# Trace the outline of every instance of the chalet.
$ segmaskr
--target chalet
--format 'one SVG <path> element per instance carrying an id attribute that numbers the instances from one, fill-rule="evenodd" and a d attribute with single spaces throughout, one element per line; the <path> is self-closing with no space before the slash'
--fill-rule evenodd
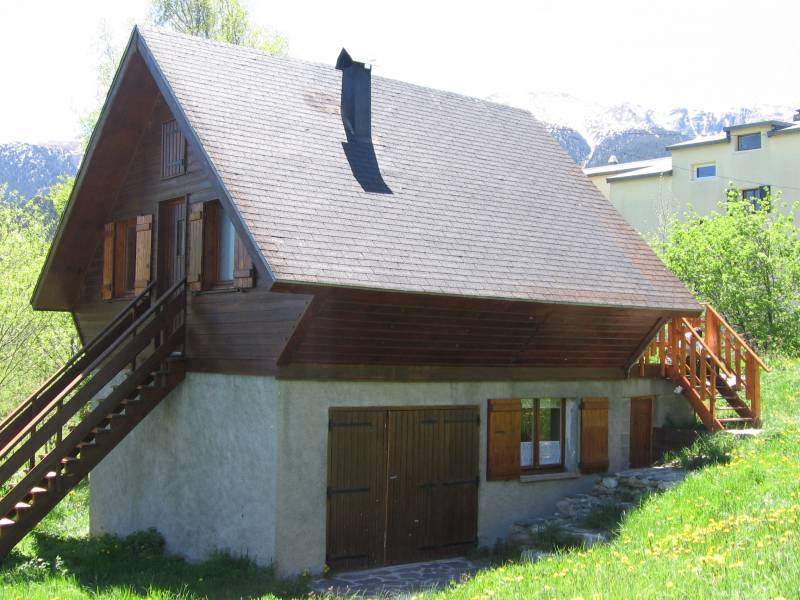
<path id="1" fill-rule="evenodd" d="M 82 478 L 90 474 L 91 534 L 123 534 L 154 527 L 164 535 L 169 550 L 198 560 L 218 549 L 276 565 L 280 573 L 402 562 L 455 554 L 505 538 L 514 520 L 550 512 L 559 497 L 590 487 L 598 472 L 649 463 L 651 426 L 697 413 L 711 429 L 758 419 L 758 365 L 747 347 L 709 307 L 704 336 L 696 326 L 703 309 L 532 116 L 522 110 L 379 77 L 342 51 L 335 66 L 309 63 L 168 32 L 134 28 L 31 301 L 37 310 L 70 311 L 86 346 L 0 425 L 0 482 L 8 491 L 0 500 L 0 552 L 6 553 Z"/>

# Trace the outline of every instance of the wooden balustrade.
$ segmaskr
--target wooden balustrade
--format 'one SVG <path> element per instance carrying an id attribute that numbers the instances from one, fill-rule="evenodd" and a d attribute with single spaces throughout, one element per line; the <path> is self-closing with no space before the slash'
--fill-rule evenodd
<path id="1" fill-rule="evenodd" d="M 693 318 L 676 317 L 668 321 L 657 332 L 638 360 L 637 367 L 638 376 L 658 376 L 671 378 L 678 384 L 687 387 L 686 394 L 697 403 L 694 407 L 708 428 L 719 429 L 727 422 L 739 422 L 750 421 L 758 423 L 760 419 L 760 380 L 761 370 L 769 371 L 767 365 L 745 341 L 711 305 L 706 305 L 703 317 Z M 725 400 L 730 406 L 725 409 L 736 411 L 736 417 L 717 419 L 718 405 L 719 400 Z M 744 391 L 744 400 L 738 395 Z"/>

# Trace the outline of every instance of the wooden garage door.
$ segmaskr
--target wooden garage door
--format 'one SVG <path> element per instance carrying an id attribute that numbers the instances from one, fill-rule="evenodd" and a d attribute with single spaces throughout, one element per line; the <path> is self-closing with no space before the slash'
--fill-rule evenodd
<path id="1" fill-rule="evenodd" d="M 477 534 L 479 407 L 451 408 L 372 410 L 332 409 L 330 417 L 327 561 L 332 568 L 406 562 L 461 553 L 475 543 Z"/>

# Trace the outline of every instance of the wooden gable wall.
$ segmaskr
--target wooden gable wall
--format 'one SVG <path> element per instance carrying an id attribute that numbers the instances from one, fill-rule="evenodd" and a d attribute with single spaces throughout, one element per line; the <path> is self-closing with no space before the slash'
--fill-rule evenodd
<path id="1" fill-rule="evenodd" d="M 187 304 L 187 362 L 190 370 L 238 373 L 273 373 L 278 356 L 310 300 L 307 296 L 271 293 L 257 277 L 255 287 L 244 291 L 216 291 L 189 293 Z M 217 199 L 213 178 L 200 154 L 189 144 L 187 148 L 186 174 L 165 179 L 161 177 L 161 124 L 172 119 L 172 114 L 160 94 L 156 93 L 146 128 L 140 139 L 123 181 L 116 195 L 108 200 L 114 204 L 108 221 L 118 221 L 141 215 L 153 215 L 154 227 L 152 258 L 152 276 L 157 278 L 158 203 L 187 196 L 190 205 Z M 86 240 L 96 247 L 86 271 L 72 311 L 83 340 L 88 340 L 122 309 L 130 299 L 101 300 L 103 261 L 103 240 L 99 235 L 93 240 Z"/>

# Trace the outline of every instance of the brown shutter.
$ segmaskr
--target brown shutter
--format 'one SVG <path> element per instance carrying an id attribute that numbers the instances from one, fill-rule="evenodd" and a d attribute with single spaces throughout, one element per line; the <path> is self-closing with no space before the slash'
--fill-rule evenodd
<path id="1" fill-rule="evenodd" d="M 114 253 L 115 239 L 115 225 L 113 222 L 105 224 L 104 229 L 103 262 L 103 266 L 101 296 L 103 300 L 111 300 L 113 296 Z"/>
<path id="2" fill-rule="evenodd" d="M 187 281 L 191 290 L 198 291 L 202 289 L 202 281 L 203 275 L 202 271 L 203 259 L 204 212 L 205 204 L 194 204 L 190 206 L 189 221 L 188 252 L 189 254 L 187 276 Z"/>
<path id="3" fill-rule="evenodd" d="M 488 410 L 487 468 L 487 480 L 506 480 L 517 479 L 520 475 L 521 404 L 520 400 L 490 400 Z"/>
<path id="4" fill-rule="evenodd" d="M 242 239 L 237 235 L 235 255 L 234 287 L 241 288 L 250 288 L 254 286 L 253 267 L 253 263 Z"/>
<path id="5" fill-rule="evenodd" d="M 608 456 L 608 398 L 599 397 L 584 398 L 581 407 L 581 452 L 580 468 L 583 473 L 593 473 L 606 471 L 609 465 Z"/>
<path id="6" fill-rule="evenodd" d="M 141 294 L 150 283 L 151 269 L 152 231 L 153 215 L 141 215 L 137 217 L 136 234 L 136 255 L 135 278 L 134 290 L 136 295 Z"/>

